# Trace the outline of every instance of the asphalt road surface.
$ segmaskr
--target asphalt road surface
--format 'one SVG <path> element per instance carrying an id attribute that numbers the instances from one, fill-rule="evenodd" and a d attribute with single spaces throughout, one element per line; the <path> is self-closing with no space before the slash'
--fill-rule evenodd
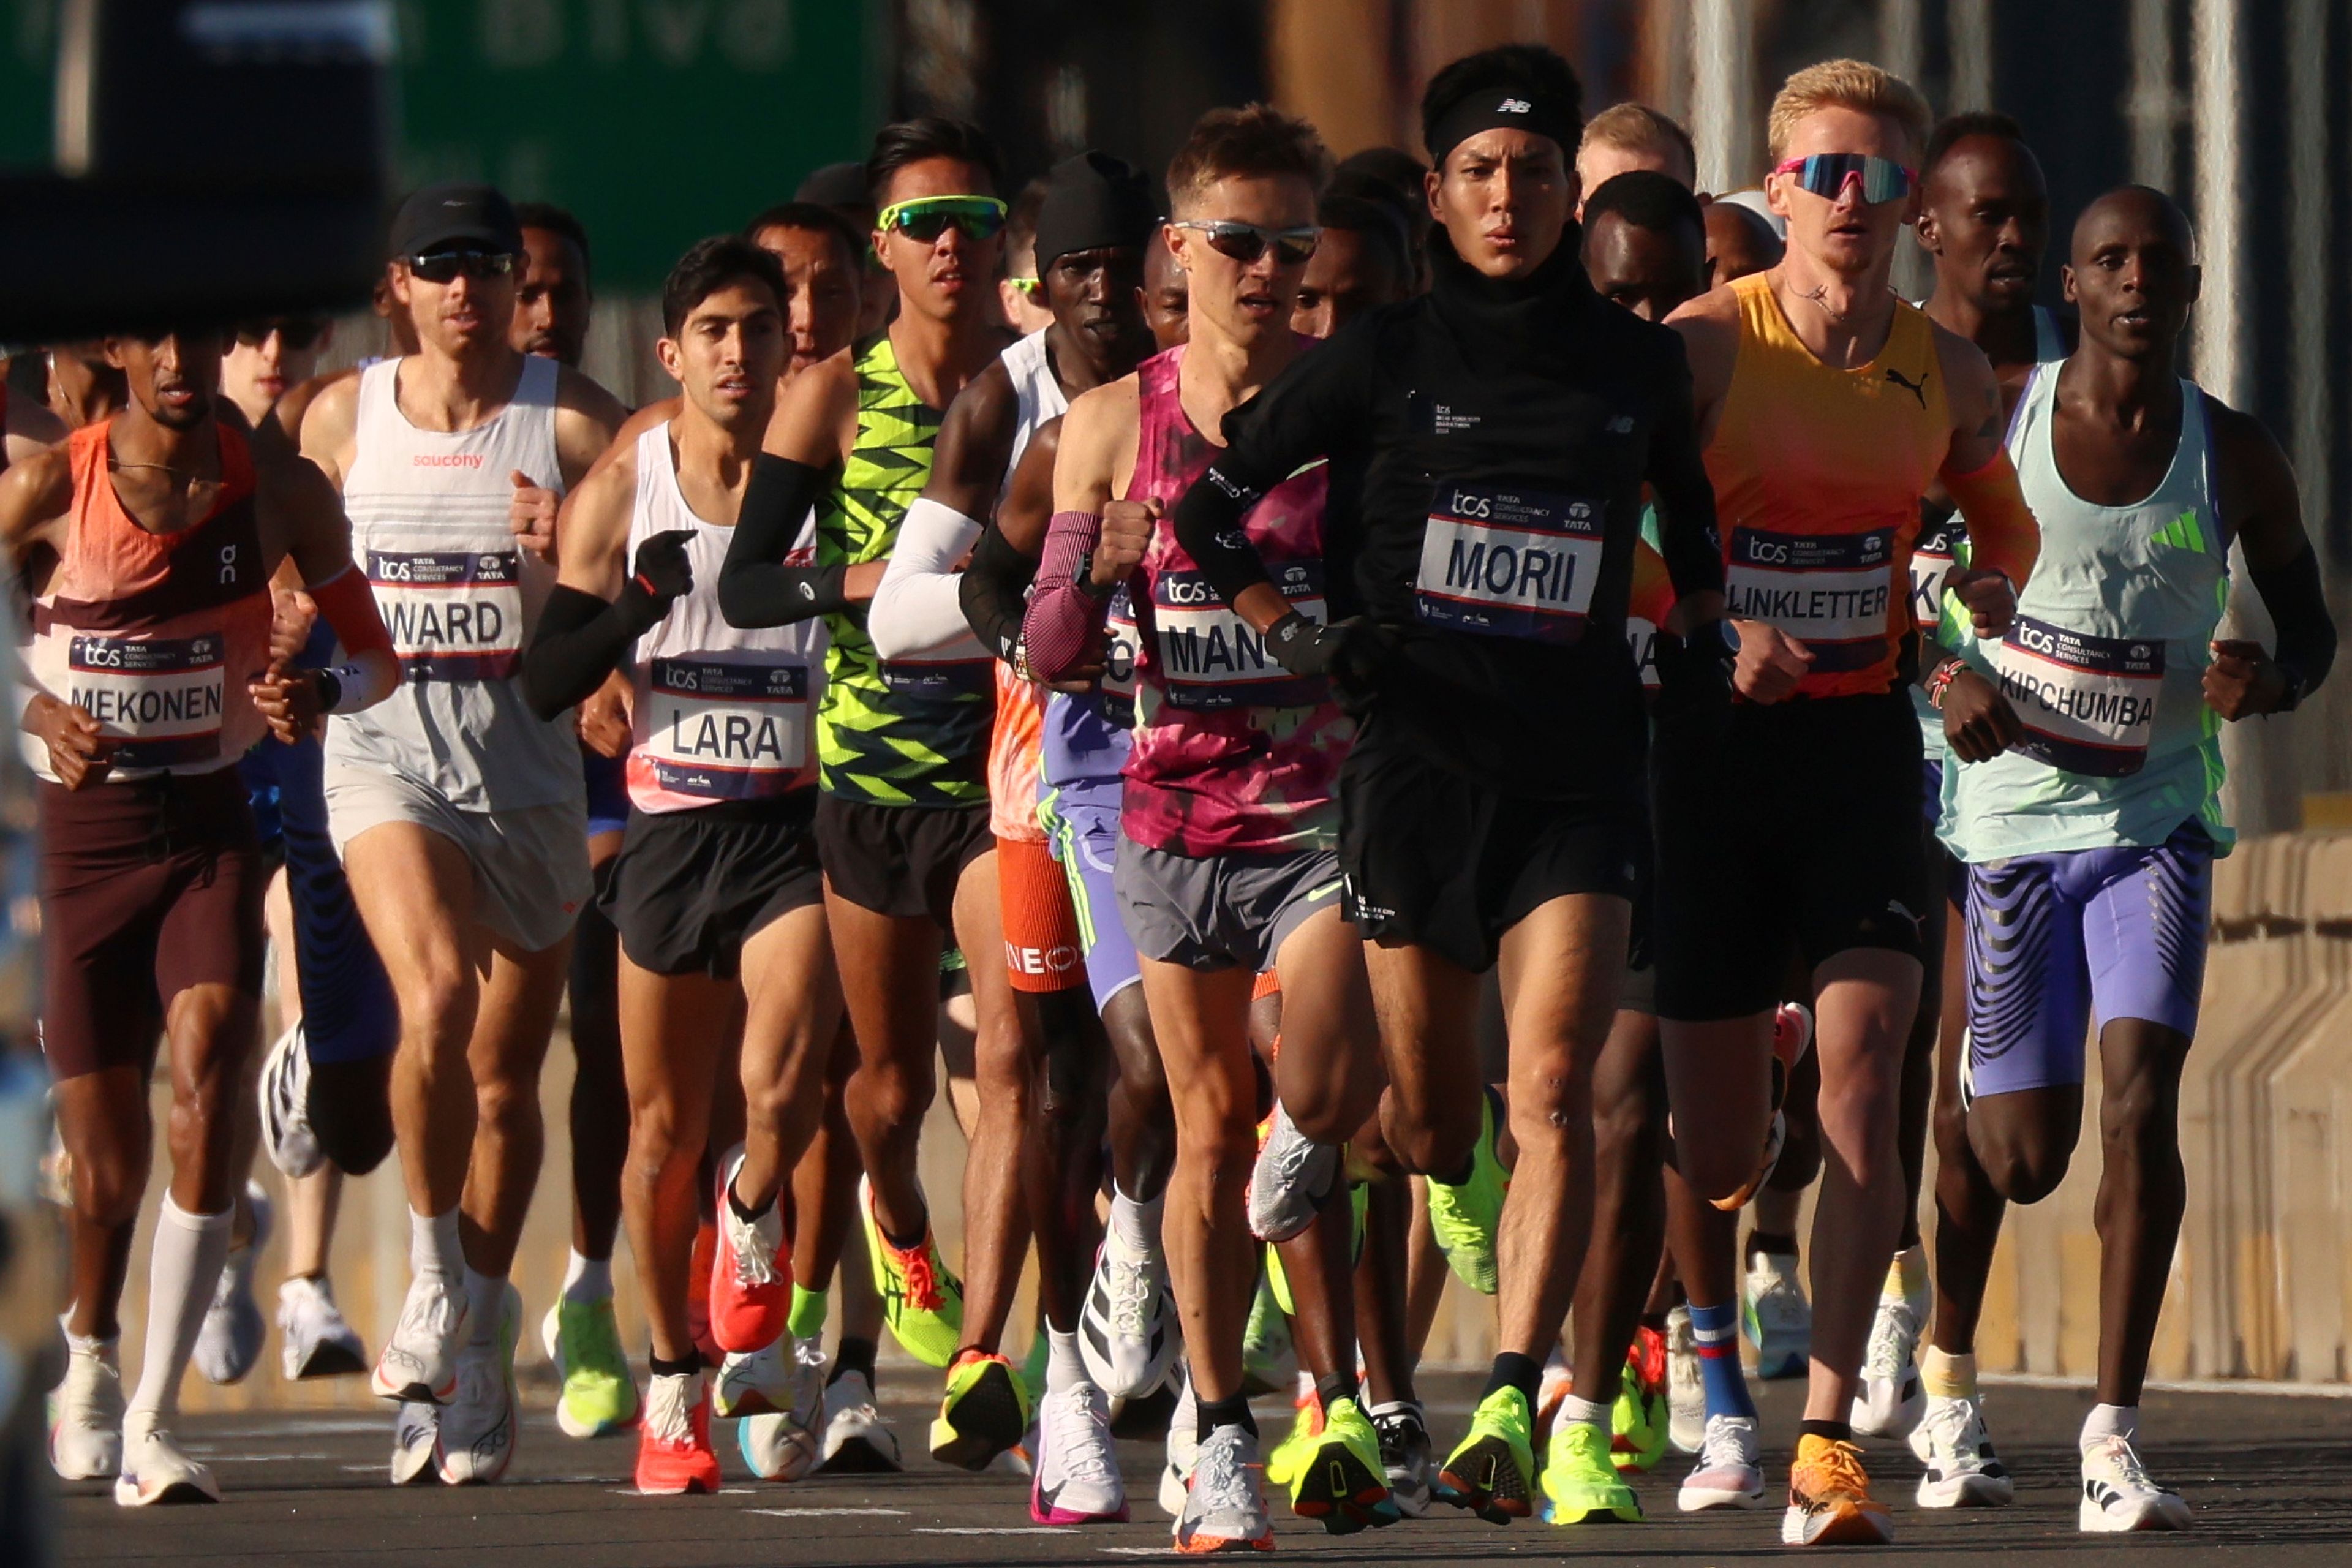
<path id="1" fill-rule="evenodd" d="M 812 1479 L 784 1487 L 745 1479 L 728 1423 L 714 1424 L 729 1485 L 717 1497 L 641 1499 L 628 1489 L 635 1439 L 575 1442 L 556 1432 L 545 1389 L 533 1389 L 524 1445 L 506 1482 L 493 1488 L 393 1489 L 383 1482 L 391 1417 L 348 1411 L 189 1418 L 184 1438 L 216 1468 L 228 1495 L 221 1506 L 119 1510 L 100 1484 L 61 1486 L 62 1561 L 74 1563 L 561 1564 L 564 1568 L 660 1568 L 665 1565 L 1104 1563 L 1169 1552 L 1168 1523 L 1152 1502 L 1160 1455 L 1155 1442 L 1121 1445 L 1135 1523 L 1047 1531 L 1030 1522 L 1025 1482 L 1008 1475 L 968 1476 L 918 1457 L 906 1475 Z M 2259 1563 L 2267 1568 L 2352 1563 L 2352 1400 L 2227 1394 L 2149 1394 L 2143 1408 L 2144 1447 L 2158 1475 L 2180 1489 L 2197 1511 L 2195 1531 L 2179 1536 L 2089 1537 L 2076 1533 L 2074 1443 L 2087 1394 L 2003 1386 L 1989 1392 L 1996 1443 L 2020 1479 L 2017 1504 L 2002 1511 L 1926 1513 L 1911 1503 L 1919 1468 L 1899 1444 L 1872 1447 L 1873 1479 L 1895 1511 L 1899 1544 L 1886 1552 L 1840 1551 L 1839 1560 L 1991 1565 L 2085 1564 L 2156 1552 L 2179 1563 Z M 1639 1485 L 1650 1522 L 1562 1530 L 1529 1521 L 1498 1529 L 1439 1506 L 1430 1519 L 1339 1539 L 1276 1506 L 1278 1551 L 1321 1561 L 1443 1563 L 1548 1555 L 1589 1557 L 1612 1564 L 1714 1563 L 1778 1554 L 1779 1510 L 1681 1516 L 1673 1491 L 1688 1461 L 1672 1454 Z M 1763 1384 L 1769 1476 L 1783 1484 L 1802 1385 Z M 1465 1376 L 1424 1380 L 1440 1442 L 1459 1431 L 1476 1387 Z M 919 1450 L 929 1410 L 893 1401 L 886 1410 L 909 1453 Z M 886 1399 L 928 1386 L 911 1371 L 884 1368 Z M 1271 1399 L 1257 1407 L 1270 1442 L 1287 1418 Z"/>

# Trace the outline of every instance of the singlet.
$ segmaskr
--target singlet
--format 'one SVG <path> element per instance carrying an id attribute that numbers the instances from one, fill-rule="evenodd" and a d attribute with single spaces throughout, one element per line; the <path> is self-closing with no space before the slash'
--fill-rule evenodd
<path id="1" fill-rule="evenodd" d="M 555 572 L 515 538 L 509 521 L 515 471 L 559 493 L 564 486 L 554 431 L 559 367 L 552 360 L 525 355 L 516 393 L 497 416 L 479 426 L 456 434 L 424 430 L 412 424 L 396 403 L 402 358 L 379 362 L 360 375 L 354 462 L 342 488 L 355 561 L 365 573 L 401 663 L 403 682 L 384 701 L 356 714 L 331 716 L 327 739 L 328 764 L 398 775 L 434 791 L 457 809 L 480 812 L 532 807 L 583 798 L 579 751 L 570 710 L 542 721 L 528 707 L 520 677 L 520 655 Z"/>
<path id="2" fill-rule="evenodd" d="M 1758 273 L 1731 283 L 1739 310 L 1741 339 L 1732 384 L 1704 458 L 1716 495 L 1727 563 L 1726 616 L 1768 621 L 1809 647 L 1814 658 L 1798 690 L 1810 698 L 1886 691 L 1894 684 L 1901 644 L 1912 628 L 1908 597 L 1908 560 L 1920 522 L 1919 504 L 1948 454 L 1950 422 L 1931 321 L 1916 308 L 1896 300 L 1887 341 L 1874 360 L 1851 372 L 1824 365 L 1799 339 L 1771 289 L 1768 273 Z"/>
<path id="3" fill-rule="evenodd" d="M 977 805 L 988 800 L 984 769 L 994 694 L 992 661 L 975 644 L 945 658 L 880 661 L 865 626 L 862 609 L 826 616 L 831 639 L 827 678 L 819 710 L 820 787 L 844 799 L 879 805 L 943 807 Z M 857 433 L 838 476 L 816 507 L 816 561 L 819 565 L 847 565 L 885 559 L 894 547 L 903 515 L 928 482 L 942 414 L 921 402 L 906 381 L 886 329 L 856 351 Z"/>
<path id="4" fill-rule="evenodd" d="M 1219 596 L 1176 540 L 1172 521 L 1163 515 L 1130 582 L 1137 638 L 1137 721 L 1126 769 L 1121 820 L 1126 836 L 1145 846 L 1192 857 L 1329 848 L 1337 842 L 1337 778 L 1355 728 L 1322 679 L 1300 679 L 1285 670 L 1255 631 Z M 1245 513 L 1244 524 L 1278 591 L 1308 619 L 1328 620 L 1320 544 L 1328 465 L 1318 462 L 1276 485 Z M 1178 373 L 1185 349 L 1179 345 L 1139 366 L 1138 449 L 1125 500 L 1160 499 L 1171 509 L 1218 451 L 1192 424 L 1181 408 Z"/>
<path id="5" fill-rule="evenodd" d="M 679 487 L 668 422 L 643 432 L 636 442 L 636 489 L 625 559 L 633 561 L 641 543 L 665 531 L 690 531 L 688 555 L 694 584 L 633 647 L 632 747 L 626 760 L 626 785 L 634 805 L 648 814 L 691 810 L 719 803 L 770 800 L 815 785 L 814 714 L 823 682 L 826 635 L 820 620 L 746 631 L 728 625 L 718 607 L 717 584 L 733 530 L 694 514 Z M 787 563 L 804 565 L 814 555 L 814 534 L 806 524 Z"/>
<path id="6" fill-rule="evenodd" d="M 121 501 L 110 478 L 110 419 L 75 430 L 66 444 L 74 493 L 60 558 L 34 605 L 26 667 L 30 682 L 53 698 L 86 709 L 115 743 L 109 782 L 164 774 L 206 774 L 235 764 L 267 729 L 247 689 L 247 678 L 268 665 L 271 612 L 269 574 L 257 527 L 254 466 L 244 435 L 225 424 L 218 426 L 221 489 L 205 519 L 172 535 L 142 528 Z M 38 776 L 56 783 L 45 744 L 23 734 L 22 752 Z"/>
<path id="7" fill-rule="evenodd" d="M 1045 836 L 1037 817 L 1043 729 L 1049 694 L 1040 685 L 1017 678 L 1010 665 L 1001 660 L 994 663 L 996 703 L 988 764 L 992 833 L 1000 838 L 1043 841 Z M 998 500 L 1009 490 L 1013 476 L 1038 427 L 1066 412 L 1067 399 L 1053 371 L 1045 347 L 1045 328 L 1011 344 L 1000 356 L 1017 396 L 1015 434 Z"/>
<path id="8" fill-rule="evenodd" d="M 2011 751 L 1985 763 L 1947 768 L 1940 836 L 1964 861 L 1976 862 L 2024 854 L 2127 845 L 2156 846 L 2193 817 L 2224 850 L 2235 837 L 2221 817 L 2220 721 L 2203 700 L 2202 678 L 2228 592 L 2228 540 L 2221 522 L 2209 414 L 2201 389 L 2183 379 L 2181 430 L 2170 467 L 2148 497 L 2129 506 L 2098 506 L 2076 497 L 2059 472 L 2052 446 L 2059 367 L 2038 365 L 2019 405 L 2011 440 L 2023 493 L 2041 528 L 2041 549 L 2006 637 L 1990 645 L 1969 638 L 1961 652 L 2007 695 L 2025 731 Z"/>

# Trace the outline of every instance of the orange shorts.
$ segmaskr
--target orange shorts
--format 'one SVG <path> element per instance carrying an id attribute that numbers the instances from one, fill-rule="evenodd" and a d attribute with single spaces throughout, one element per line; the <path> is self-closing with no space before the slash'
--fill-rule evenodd
<path id="1" fill-rule="evenodd" d="M 1001 908 L 1007 966 L 1013 986 L 1019 991 L 1043 994 L 1085 987 L 1087 983 L 1076 919 L 1065 870 L 1044 841 L 1001 837 L 997 840 Z"/>

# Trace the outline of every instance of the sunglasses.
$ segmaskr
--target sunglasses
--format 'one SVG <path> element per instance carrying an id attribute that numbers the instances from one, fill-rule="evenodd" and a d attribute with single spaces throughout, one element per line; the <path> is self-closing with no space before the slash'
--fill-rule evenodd
<path id="1" fill-rule="evenodd" d="M 1008 279 L 1013 288 L 1023 296 L 1034 301 L 1042 299 L 1044 291 L 1043 278 L 1030 277 L 1014 277 Z"/>
<path id="2" fill-rule="evenodd" d="M 412 256 L 406 259 L 412 275 L 437 285 L 446 285 L 461 276 L 478 281 L 510 274 L 516 259 L 512 254 L 468 248 L 442 250 Z"/>
<path id="3" fill-rule="evenodd" d="M 1849 180 L 1859 180 L 1864 202 L 1876 204 L 1906 197 L 1917 180 L 1916 171 L 1888 160 L 1861 153 L 1843 153 L 1815 154 L 1784 161 L 1771 171 L 1776 174 L 1795 174 L 1801 189 L 1832 201 L 1839 199 Z"/>
<path id="4" fill-rule="evenodd" d="M 935 243 L 950 225 L 960 230 L 968 240 L 983 241 L 996 237 L 1005 226 L 1008 205 L 997 197 L 976 195 L 945 195 L 914 198 L 887 206 L 877 215 L 877 226 L 883 231 L 899 233 L 922 244 Z"/>
<path id="5" fill-rule="evenodd" d="M 1257 262 L 1271 246 L 1278 267 L 1304 266 L 1317 251 L 1321 230 L 1316 226 L 1275 229 L 1233 220 L 1197 221 L 1175 219 L 1170 226 L 1201 232 L 1213 250 L 1245 266 Z"/>
<path id="6" fill-rule="evenodd" d="M 262 346 L 272 332 L 278 333 L 285 349 L 296 352 L 307 351 L 317 342 L 329 324 L 322 319 L 285 318 L 242 323 L 235 328 L 236 342 L 247 348 Z"/>

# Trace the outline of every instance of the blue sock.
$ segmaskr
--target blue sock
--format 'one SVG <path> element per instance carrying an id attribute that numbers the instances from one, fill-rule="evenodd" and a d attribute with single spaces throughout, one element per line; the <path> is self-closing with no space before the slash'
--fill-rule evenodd
<path id="1" fill-rule="evenodd" d="M 1693 1303 L 1688 1308 L 1704 1386 L 1706 1415 L 1758 1416 L 1747 1386 L 1739 1360 L 1737 1305 L 1705 1307 Z"/>

